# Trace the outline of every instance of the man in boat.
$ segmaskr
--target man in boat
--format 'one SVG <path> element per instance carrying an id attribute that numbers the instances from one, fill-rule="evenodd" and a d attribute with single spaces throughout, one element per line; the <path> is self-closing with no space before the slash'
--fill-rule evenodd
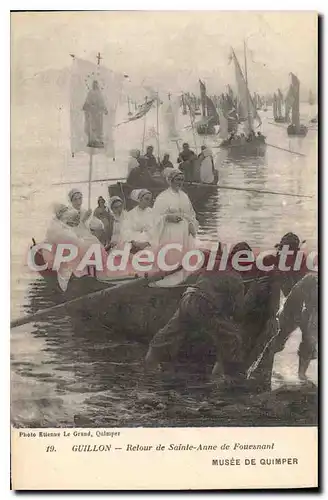
<path id="1" fill-rule="evenodd" d="M 302 339 L 298 351 L 299 360 L 298 375 L 299 379 L 303 381 L 307 379 L 306 375 L 310 362 L 317 358 L 318 326 L 318 276 L 314 274 L 309 273 L 296 283 L 287 298 L 279 317 L 280 330 L 275 343 L 275 353 L 283 350 L 286 342 L 292 332 L 298 327 L 302 330 Z"/>
<path id="2" fill-rule="evenodd" d="M 151 145 L 147 147 L 145 156 L 144 157 L 146 161 L 146 165 L 148 169 L 151 174 L 154 174 L 158 168 L 157 160 L 153 154 L 154 149 Z"/>
<path id="3" fill-rule="evenodd" d="M 139 166 L 140 150 L 136 149 L 131 149 L 129 153 L 128 170 L 128 175 L 134 168 Z"/>
<path id="4" fill-rule="evenodd" d="M 163 157 L 163 159 L 161 163 L 160 164 L 160 169 L 162 173 L 166 168 L 175 168 L 170 160 L 170 155 L 169 153 L 165 153 Z"/>
<path id="5" fill-rule="evenodd" d="M 143 188 L 147 187 L 148 188 L 157 185 L 157 179 L 153 177 L 147 166 L 147 161 L 145 157 L 140 157 L 138 160 L 139 164 L 131 170 L 127 178 L 127 183 L 134 188 Z"/>
<path id="6" fill-rule="evenodd" d="M 184 173 L 186 181 L 190 181 L 194 180 L 194 165 L 195 161 L 197 158 L 196 154 L 191 150 L 190 151 L 189 145 L 188 143 L 184 143 L 182 147 L 183 148 L 181 152 L 179 154 L 177 161 L 179 164 L 179 169 Z"/>
<path id="7" fill-rule="evenodd" d="M 281 290 L 286 297 L 293 287 L 305 274 L 305 258 L 300 267 L 300 271 L 281 271 L 278 264 L 281 252 L 284 246 L 288 251 L 293 251 L 293 255 L 287 256 L 286 265 L 292 268 L 300 247 L 300 240 L 295 233 L 289 232 L 284 235 L 276 246 L 278 253 L 266 256 L 263 260 L 264 266 L 272 266 L 272 270 L 267 272 L 257 271 L 255 275 L 256 279 L 251 283 L 245 298 L 243 325 L 245 333 L 244 341 L 245 361 L 245 371 L 252 367 L 252 377 L 256 384 L 258 390 L 270 390 L 272 370 L 275 352 L 273 348 L 264 347 L 270 344 L 278 331 L 277 317 L 280 306 L 280 296 Z"/>
<path id="8" fill-rule="evenodd" d="M 242 340 L 243 336 L 241 320 L 243 316 L 244 296 L 244 287 L 242 277 L 228 265 L 227 270 L 201 274 L 194 286 L 188 288 L 182 297 L 177 310 L 169 322 L 157 332 L 150 343 L 149 349 L 145 359 L 146 367 L 154 368 L 162 362 L 174 360 L 185 337 L 193 331 L 201 332 L 205 335 L 209 335 L 216 349 L 216 362 L 212 372 L 216 378 L 225 382 L 230 376 L 238 380 L 243 376 L 243 361 Z M 234 255 L 233 250 L 230 254 L 230 260 Z"/>

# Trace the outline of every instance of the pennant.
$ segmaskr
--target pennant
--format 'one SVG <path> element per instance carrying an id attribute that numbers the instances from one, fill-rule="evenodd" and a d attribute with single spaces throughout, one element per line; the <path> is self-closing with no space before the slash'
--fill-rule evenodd
<path id="1" fill-rule="evenodd" d="M 114 137 L 113 130 L 115 122 L 116 110 L 122 88 L 123 80 L 123 75 L 117 74 L 105 67 L 80 59 L 74 57 L 71 74 L 70 87 L 70 113 L 71 135 L 71 150 L 73 154 L 83 151 L 89 151 L 89 148 L 93 148 L 93 152 L 104 151 L 106 155 L 114 157 L 115 153 L 114 148 Z"/>
<path id="2" fill-rule="evenodd" d="M 145 116 L 149 111 L 152 107 L 155 101 L 153 98 L 152 100 L 148 101 L 143 104 L 139 106 L 137 112 L 133 115 L 127 120 L 115 126 L 117 127 L 123 124 L 129 123 L 129 122 L 137 120 Z"/>

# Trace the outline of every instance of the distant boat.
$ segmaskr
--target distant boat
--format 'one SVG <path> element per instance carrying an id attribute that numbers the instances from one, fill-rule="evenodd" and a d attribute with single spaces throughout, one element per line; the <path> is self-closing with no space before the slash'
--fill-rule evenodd
<path id="1" fill-rule="evenodd" d="M 278 123 L 286 123 L 286 116 L 283 116 L 282 111 L 283 97 L 282 93 L 280 89 L 278 89 L 278 92 L 273 94 L 273 113 L 274 121 Z"/>
<path id="2" fill-rule="evenodd" d="M 299 136 L 303 137 L 307 135 L 308 130 L 306 126 L 300 123 L 300 114 L 299 110 L 300 102 L 300 82 L 296 75 L 290 72 L 291 78 L 291 83 L 288 94 L 289 96 L 289 103 L 291 103 L 292 118 L 291 123 L 287 128 L 287 134 L 290 136 Z"/>
<path id="3" fill-rule="evenodd" d="M 312 91 L 310 89 L 309 94 L 308 103 L 311 105 L 315 104 L 315 99 Z"/>
<path id="4" fill-rule="evenodd" d="M 195 123 L 196 128 L 198 135 L 215 135 L 216 131 L 215 126 L 219 124 L 219 116 L 215 106 L 212 100 L 207 96 L 205 83 L 199 80 L 200 87 L 201 101 L 202 115 L 202 119 Z"/>
<path id="5" fill-rule="evenodd" d="M 229 149 L 229 152 L 236 154 L 239 156 L 259 156 L 264 154 L 266 147 L 265 137 L 260 133 L 256 134 L 254 131 L 254 123 L 256 119 L 259 127 L 262 123 L 262 122 L 248 88 L 247 67 L 246 44 L 244 43 L 245 77 L 243 73 L 235 53 L 232 48 L 232 57 L 235 67 L 235 73 L 238 92 L 239 108 L 239 120 L 243 125 L 245 134 L 239 136 L 231 135 L 229 138 L 221 142 L 220 147 L 225 149 Z"/>

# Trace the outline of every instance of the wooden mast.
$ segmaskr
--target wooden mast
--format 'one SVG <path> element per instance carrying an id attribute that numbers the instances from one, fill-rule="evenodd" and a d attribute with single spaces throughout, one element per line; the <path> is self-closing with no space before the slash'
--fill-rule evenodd
<path id="1" fill-rule="evenodd" d="M 251 132 L 253 128 L 252 126 L 252 122 L 250 114 L 249 92 L 248 85 L 247 63 L 246 48 L 246 42 L 244 39 L 244 54 L 245 74 L 245 79 L 247 91 L 247 97 L 246 95 L 247 101 L 247 117 L 249 129 L 249 132 Z"/>

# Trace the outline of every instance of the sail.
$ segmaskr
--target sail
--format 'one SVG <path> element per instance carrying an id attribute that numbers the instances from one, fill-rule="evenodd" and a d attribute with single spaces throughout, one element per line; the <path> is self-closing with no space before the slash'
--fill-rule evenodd
<path id="1" fill-rule="evenodd" d="M 220 100 L 219 108 L 220 106 L 221 110 L 228 121 L 228 131 L 230 132 L 235 131 L 238 127 L 238 117 L 237 112 L 233 98 L 228 94 L 224 95 L 223 93 Z M 220 113 L 219 115 L 219 121 L 220 119 Z"/>
<path id="2" fill-rule="evenodd" d="M 274 93 L 273 98 L 273 115 L 275 119 L 279 117 L 277 116 L 280 116 L 278 112 L 278 98 L 276 94 L 277 93 Z"/>
<path id="3" fill-rule="evenodd" d="M 280 89 L 278 89 L 277 102 L 277 113 L 279 117 L 282 117 L 282 107 L 283 97 L 282 93 Z"/>
<path id="4" fill-rule="evenodd" d="M 238 91 L 239 101 L 239 109 L 240 119 L 244 122 L 246 119 L 252 129 L 254 120 L 257 120 L 259 124 L 258 127 L 262 123 L 247 87 L 246 82 L 239 63 L 237 57 L 232 49 L 232 56 L 234 61 L 235 69 L 235 74 Z"/>
<path id="5" fill-rule="evenodd" d="M 207 111 L 207 117 L 209 117 L 213 118 L 213 123 L 215 120 L 215 124 L 219 124 L 219 116 L 217 112 L 216 108 L 212 100 L 207 96 L 205 96 L 206 107 Z"/>
<path id="6" fill-rule="evenodd" d="M 308 101 L 310 105 L 313 105 L 315 101 L 314 96 L 312 91 L 310 89 L 309 94 L 309 99 Z"/>
<path id="7" fill-rule="evenodd" d="M 201 100 L 202 114 L 204 116 L 206 116 L 206 87 L 204 83 L 199 79 L 200 89 Z"/>
<path id="8" fill-rule="evenodd" d="M 113 131 L 115 124 L 115 117 L 117 105 L 120 97 L 123 81 L 123 75 L 117 74 L 105 67 L 74 57 L 72 66 L 70 82 L 70 117 L 71 139 L 71 150 L 73 154 L 83 151 L 87 152 L 89 147 L 94 148 L 94 153 L 98 150 L 102 150 L 109 156 L 114 157 L 115 153 L 114 148 L 114 135 Z"/>
<path id="9" fill-rule="evenodd" d="M 219 122 L 220 124 L 219 137 L 223 139 L 223 140 L 227 139 L 229 135 L 228 126 L 228 120 L 225 116 L 223 111 L 220 106 L 218 109 Z"/>
<path id="10" fill-rule="evenodd" d="M 293 90 L 292 85 L 290 85 L 289 89 L 286 96 L 285 103 L 285 118 L 288 123 L 290 120 L 290 111 L 291 111 L 294 99 Z"/>
<path id="11" fill-rule="evenodd" d="M 291 85 L 293 94 L 292 115 L 292 124 L 297 126 L 298 128 L 300 124 L 299 105 L 299 94 L 300 82 L 296 75 L 292 73 L 290 73 L 291 77 Z"/>
<path id="12" fill-rule="evenodd" d="M 194 118 L 196 113 L 194 112 L 196 111 L 195 109 L 194 102 L 189 93 L 188 94 L 184 94 L 184 99 L 185 105 L 188 110 L 191 117 L 192 118 Z"/>

